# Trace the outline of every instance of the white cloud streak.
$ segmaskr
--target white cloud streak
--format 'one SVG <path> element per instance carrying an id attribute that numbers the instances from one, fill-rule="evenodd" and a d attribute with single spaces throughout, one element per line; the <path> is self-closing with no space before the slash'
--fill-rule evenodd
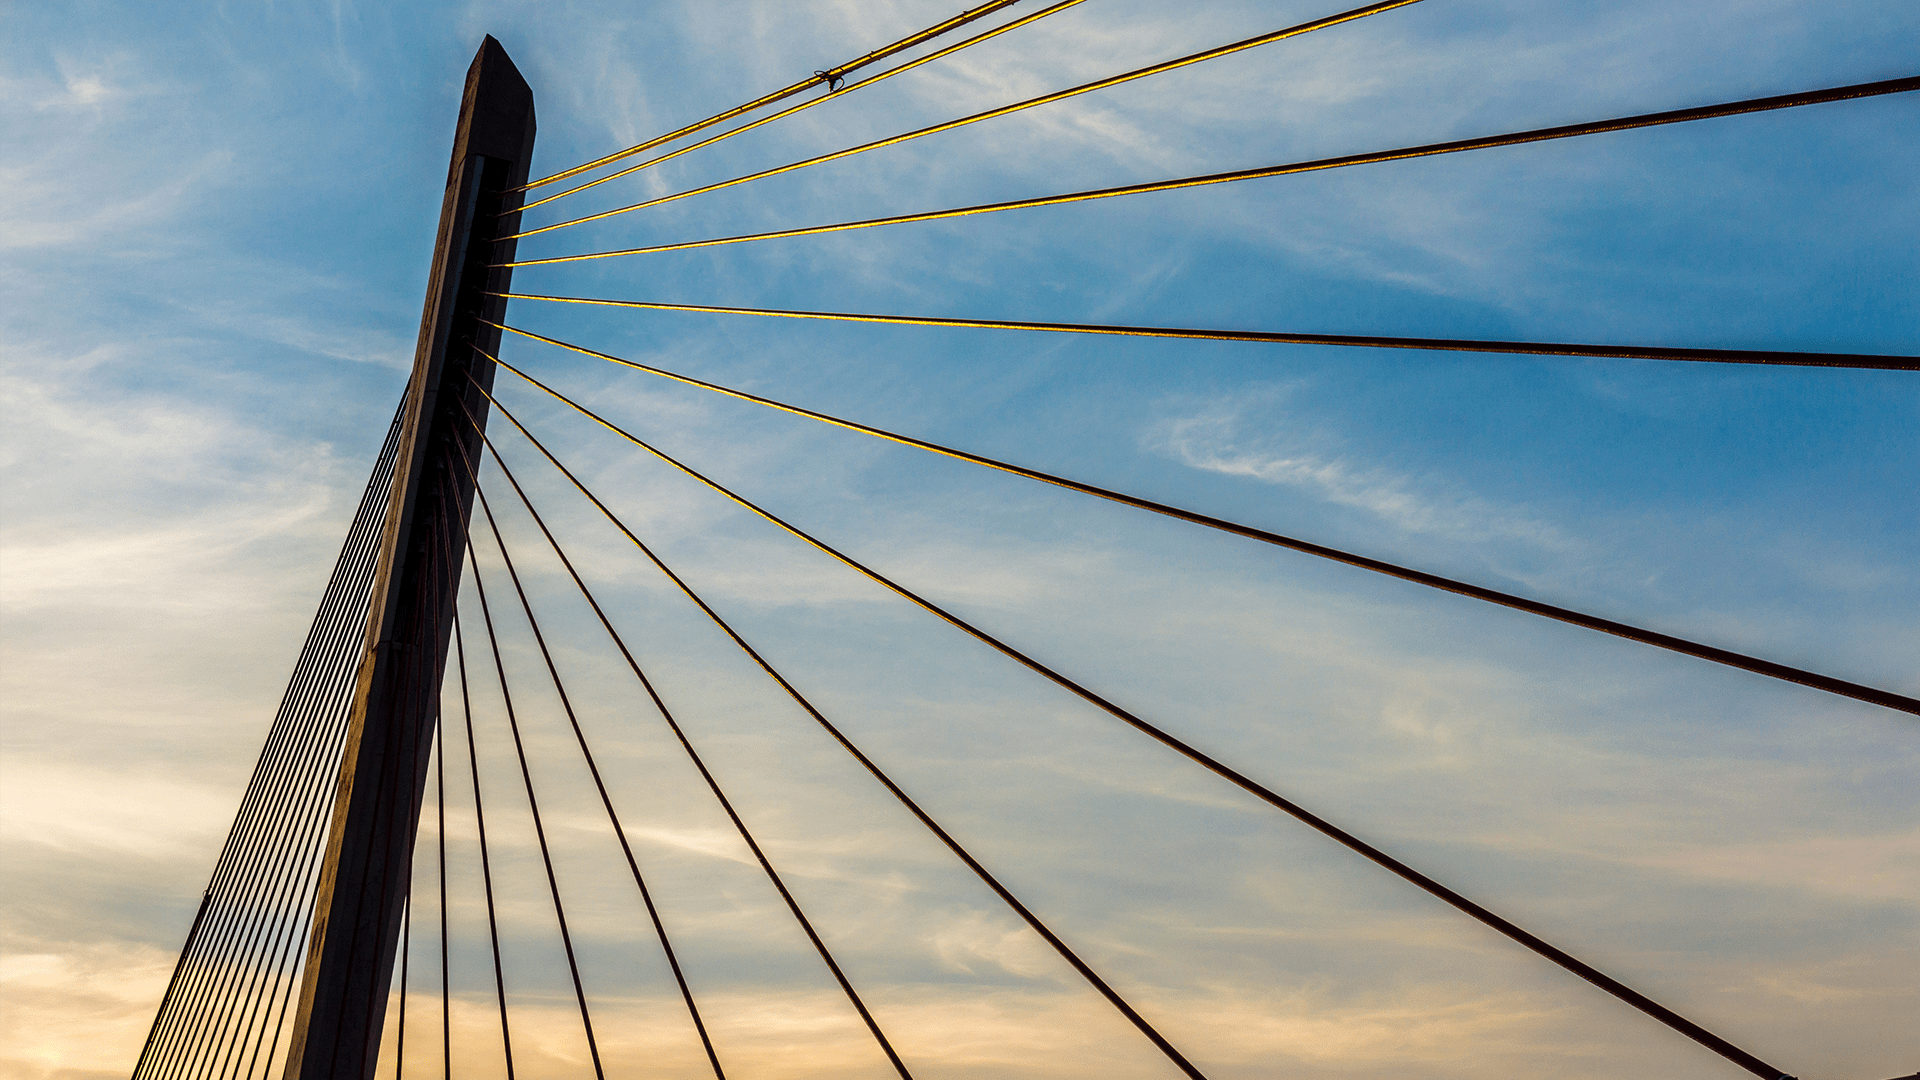
<path id="1" fill-rule="evenodd" d="M 1142 442 L 1193 468 L 1295 488 L 1332 504 L 1364 510 L 1394 529 L 1466 542 L 1517 542 L 1549 551 L 1565 552 L 1576 546 L 1562 530 L 1519 507 L 1501 506 L 1469 492 L 1446 493 L 1452 485 L 1444 477 L 1409 475 L 1360 458 L 1326 434 L 1308 431 L 1285 410 L 1285 386 L 1217 402 L 1159 421 Z M 1260 410 L 1258 432 L 1250 432 L 1250 411 Z"/>

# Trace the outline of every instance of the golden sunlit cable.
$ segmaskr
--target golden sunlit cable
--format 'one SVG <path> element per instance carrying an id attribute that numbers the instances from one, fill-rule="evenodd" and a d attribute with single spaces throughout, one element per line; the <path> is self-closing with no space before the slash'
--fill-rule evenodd
<path id="1" fill-rule="evenodd" d="M 580 174 L 704 129 L 804 91 L 812 86 L 824 83 L 831 89 L 848 73 L 925 42 L 1020 1 L 1016 0 L 991 0 L 986 3 L 840 66 L 814 73 L 811 77 L 716 115 L 637 145 L 508 190 L 513 191 L 529 190 Z"/>
<path id="2" fill-rule="evenodd" d="M 1370 5 L 1088 83 L 883 139 L 681 192 L 507 236 L 500 239 L 515 239 L 602 219 L 856 155 L 860 153 L 897 144 L 1159 74 L 1419 2 L 1415 0 L 1385 0 Z M 1063 5 L 1028 16 L 1035 19 Z M 646 164 L 666 160 L 664 156 Z M 676 153 L 697 148 L 701 143 Z"/>
<path id="3" fill-rule="evenodd" d="M 500 298 L 709 314 L 729 314 L 902 325 L 992 329 L 1282 344 L 1295 344 L 1584 357 L 1920 371 L 1920 356 L 1760 350 L 1740 350 L 1408 337 L 1309 334 L 1191 328 L 1016 321 L 734 307 L 490 292 Z"/>
<path id="4" fill-rule="evenodd" d="M 549 203 L 605 182 L 620 178 L 802 111 L 894 76 L 1078 4 L 1085 0 L 1061 0 L 1054 4 L 1026 16 L 854 83 L 832 90 L 828 93 L 673 151 L 525 205 L 511 212 L 516 213 Z"/>
<path id="5" fill-rule="evenodd" d="M 760 240 L 832 233 L 880 226 L 963 217 L 1007 210 L 1067 204 L 1122 196 L 1179 189 L 1490 148 L 1890 94 L 1920 90 L 1920 75 L 1900 78 L 1785 95 L 1484 137 L 1258 168 L 933 211 L 727 237 L 493 264 L 497 267 L 523 267 L 719 246 Z"/>
<path id="6" fill-rule="evenodd" d="M 815 411 L 597 351 L 481 318 L 482 323 L 560 348 L 878 438 L 1196 524 L 1521 611 L 1904 712 L 1920 715 L 1920 700 L 1879 689 L 1437 575 L 1134 496 Z M 503 360 L 496 363 L 556 397 L 561 396 Z"/>

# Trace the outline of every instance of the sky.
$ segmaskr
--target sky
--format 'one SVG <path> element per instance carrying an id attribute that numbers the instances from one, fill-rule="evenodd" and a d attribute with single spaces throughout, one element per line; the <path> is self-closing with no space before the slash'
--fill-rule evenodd
<path id="1" fill-rule="evenodd" d="M 536 175 L 574 165 L 732 106 L 953 14 L 938 0 L 753 3 L 9 3 L 1 5 L 0 393 L 5 403 L 0 563 L 1 1079 L 90 1080 L 129 1073 L 408 373 L 464 71 L 485 33 L 501 40 L 537 96 Z M 1911 717 L 1115 506 L 521 340 L 502 355 L 813 533 L 1803 1080 L 1880 1080 L 1920 1068 L 1920 729 Z M 1920 381 L 1905 373 L 1102 338 L 513 304 L 514 325 L 771 397 L 1183 507 L 1898 692 L 1920 694 Z M 1920 353 L 1920 99 L 1910 94 L 1610 135 L 957 220 L 519 270 L 520 292 L 727 305 L 1282 331 Z M 1213 1078 L 1730 1077 L 1746 1075 L 910 607 L 502 374 L 500 398 L 837 723 Z M 522 242 L 523 258 L 640 246 L 1234 169 L 1911 75 L 1920 5 L 1859 0 L 1432 1 L 959 131 Z M 1176 1071 L 825 737 L 509 430 L 497 441 L 918 1077 L 1169 1078 Z M 482 474 L 731 1076 L 856 1078 L 892 1074 L 493 471 Z M 779 164 L 1333 13 L 1304 0 L 1094 1 L 755 132 L 528 213 L 539 225 Z M 609 1075 L 697 1077 L 707 1068 L 520 623 L 502 627 Z M 521 1075 L 591 1075 L 496 698 L 476 697 Z M 467 810 L 448 797 L 457 1073 L 500 1071 Z M 416 984 L 409 1015 L 437 1022 L 438 987 Z M 438 1048 L 413 1038 L 406 1067 L 438 1075 Z"/>

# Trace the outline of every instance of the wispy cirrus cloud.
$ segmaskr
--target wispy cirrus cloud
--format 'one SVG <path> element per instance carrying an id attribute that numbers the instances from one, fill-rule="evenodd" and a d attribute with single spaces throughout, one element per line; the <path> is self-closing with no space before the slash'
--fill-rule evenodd
<path id="1" fill-rule="evenodd" d="M 1558 527 L 1518 506 L 1504 505 L 1464 489 L 1444 476 L 1417 475 L 1368 460 L 1341 446 L 1337 435 L 1300 429 L 1284 412 L 1287 389 L 1281 387 L 1230 401 L 1216 401 L 1157 422 L 1142 440 L 1143 445 L 1197 469 L 1289 487 L 1329 503 L 1367 512 L 1389 526 L 1407 532 L 1466 542 L 1509 541 L 1551 551 L 1568 551 L 1577 543 Z"/>

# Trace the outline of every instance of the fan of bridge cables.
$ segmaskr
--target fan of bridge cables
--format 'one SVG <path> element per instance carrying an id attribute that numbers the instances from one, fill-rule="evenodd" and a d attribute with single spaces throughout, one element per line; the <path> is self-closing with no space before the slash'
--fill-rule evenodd
<path id="1" fill-rule="evenodd" d="M 468 415 L 482 453 L 447 448 L 439 468 L 475 484 L 479 504 L 452 576 L 435 587 L 457 598 L 452 662 L 437 695 L 439 714 L 394 999 L 392 1069 L 453 1076 L 494 1060 L 509 1078 L 529 1046 L 554 1042 L 561 1021 L 577 1025 L 582 1067 L 603 1078 L 609 1027 L 577 926 L 616 891 L 629 891 L 712 1075 L 724 1079 L 737 1016 L 675 945 L 674 927 L 700 918 L 660 900 L 614 774 L 632 765 L 625 748 L 602 746 L 578 685 L 583 669 L 619 676 L 655 733 L 650 769 L 674 759 L 732 836 L 723 840 L 767 899 L 761 913 L 788 923 L 806 948 L 781 962 L 816 964 L 886 1064 L 910 1079 L 916 1048 L 893 1034 L 801 900 L 745 809 L 679 716 L 669 687 L 646 666 L 609 588 L 629 589 L 633 568 L 607 569 L 621 546 L 799 709 L 824 738 L 1137 1033 L 1140 1049 L 1199 1079 L 1207 1048 L 1175 1045 L 1123 979 L 1106 976 L 1009 883 L 851 737 L 797 675 L 777 667 L 735 614 L 695 589 L 645 535 L 647 513 L 599 490 L 595 471 L 564 460 L 538 418 L 571 413 L 1015 665 L 1270 811 L 1276 824 L 1301 826 L 1764 1080 L 1791 1074 L 1527 929 L 1261 780 L 1257 763 L 1224 761 L 976 618 L 933 600 L 908 576 L 884 573 L 644 437 L 613 407 L 592 408 L 536 359 L 569 354 L 929 454 L 1222 534 L 1255 550 L 1278 548 L 1882 708 L 1920 716 L 1920 702 L 1901 694 L 1217 516 L 676 371 L 656 357 L 627 357 L 507 321 L 487 324 L 532 345 L 513 360 L 470 346 L 510 379 L 474 384 L 487 409 Z M 1044 214 L 1047 208 L 1217 185 L 1275 183 L 1287 176 L 1588 137 L 1776 110 L 1845 108 L 1844 102 L 1920 90 L 1920 75 L 1537 128 L 959 206 L 625 247 L 596 246 L 595 225 L 1141 81 L 1256 48 L 1305 46 L 1295 40 L 1405 9 L 1419 0 L 1384 0 L 859 144 L 573 217 L 565 200 L 601 186 L 643 180 L 643 171 L 878 85 L 1084 3 L 1068 0 L 1031 8 L 996 0 L 740 105 L 513 189 L 494 239 L 581 238 L 580 251 L 500 260 L 495 269 L 525 274 L 582 261 L 641 267 L 651 255 L 998 214 Z M 396 415 L 141 1060 L 136 1080 L 266 1076 L 281 1065 L 339 778 L 330 769 L 342 751 L 399 430 Z M 640 296 L 574 296 L 518 284 L 493 296 L 540 310 L 562 305 L 728 319 L 812 320 L 1009 334 L 1121 336 L 1209 341 L 1251 351 L 1330 346 L 1702 364 L 1915 370 L 1915 356 L 1627 344 L 1331 334 L 1285 325 L 1262 330 L 1013 320 L 983 310 L 965 317 L 684 303 Z M 587 829 L 611 840 L 617 872 L 585 895 L 567 896 L 565 843 Z M 511 918 L 550 917 L 559 948 L 541 957 L 502 929 Z M 538 755 L 578 756 L 577 783 L 557 793 L 535 783 Z M 538 1005 L 510 1007 L 517 978 L 542 970 Z M 565 723 L 530 731 L 528 700 L 536 697 Z M 570 614 L 551 611 L 553 583 L 579 597 Z M 454 994 L 455 967 L 478 981 L 479 994 Z M 560 535 L 585 521 L 600 523 L 590 539 Z M 446 544 L 459 524 L 442 520 L 432 533 Z"/>

